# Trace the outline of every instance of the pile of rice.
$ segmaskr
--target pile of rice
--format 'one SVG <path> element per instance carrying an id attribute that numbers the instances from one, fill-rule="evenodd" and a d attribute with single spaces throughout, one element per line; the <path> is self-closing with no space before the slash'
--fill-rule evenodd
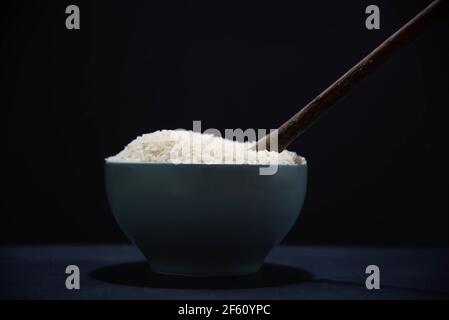
<path id="1" fill-rule="evenodd" d="M 240 142 L 228 140 L 209 134 L 203 134 L 198 132 L 174 130 L 162 130 L 151 133 L 141 135 L 127 145 L 123 150 L 116 155 L 106 159 L 106 161 L 117 162 L 171 163 L 216 164 L 301 164 L 305 163 L 305 159 L 292 152 L 285 150 L 279 153 L 277 152 L 264 150 L 262 151 L 250 150 L 256 142 Z"/>

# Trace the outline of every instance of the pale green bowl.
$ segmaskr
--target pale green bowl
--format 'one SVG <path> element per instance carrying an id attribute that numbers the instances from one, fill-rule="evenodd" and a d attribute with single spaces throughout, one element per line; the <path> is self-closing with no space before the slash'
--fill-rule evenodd
<path id="1" fill-rule="evenodd" d="M 105 163 L 107 194 L 114 215 L 121 228 L 146 257 L 153 271 L 161 273 L 197 276 L 231 276 L 254 273 L 259 270 L 270 250 L 284 238 L 296 221 L 302 208 L 306 191 L 307 171 L 307 164 L 280 165 L 276 174 L 271 176 L 259 175 L 259 165 L 162 164 L 110 162 Z"/>

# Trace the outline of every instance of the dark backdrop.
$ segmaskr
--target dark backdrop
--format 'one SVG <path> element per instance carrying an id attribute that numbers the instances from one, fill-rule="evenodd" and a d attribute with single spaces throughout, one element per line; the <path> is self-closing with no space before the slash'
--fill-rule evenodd
<path id="1" fill-rule="evenodd" d="M 275 2 L 250 4 L 209 1 L 204 3 L 183 1 L 178 2 L 120 1 L 72 1 L 81 8 L 81 31 L 69 31 L 65 27 L 67 1 L 2 1 L 1 44 L 1 214 L 0 235 L 3 243 L 96 242 L 125 241 L 108 208 L 104 187 L 103 158 L 118 152 L 137 135 L 159 129 L 191 128 L 192 120 L 201 120 L 205 128 L 275 128 L 431 1 L 296 1 L 288 4 Z M 448 168 L 446 155 L 448 74 L 448 26 L 447 22 L 434 28 L 384 66 L 290 147 L 308 159 L 310 170 L 309 186 L 304 210 L 285 242 L 372 244 L 425 244 L 448 245 Z M 365 6 L 374 3 L 381 8 L 381 30 L 369 31 L 365 29 Z"/>

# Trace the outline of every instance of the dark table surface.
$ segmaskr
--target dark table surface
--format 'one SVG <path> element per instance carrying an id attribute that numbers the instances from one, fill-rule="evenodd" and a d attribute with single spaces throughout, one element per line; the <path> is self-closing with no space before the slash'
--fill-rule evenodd
<path id="1" fill-rule="evenodd" d="M 0 298 L 5 299 L 53 299 L 236 299 L 442 299 L 449 299 L 449 249 L 437 248 L 395 248 L 304 246 L 283 246 L 275 248 L 268 257 L 262 270 L 257 274 L 243 277 L 207 279 L 157 275 L 151 272 L 143 257 L 135 247 L 127 245 L 104 245 L 64 246 L 0 246 Z M 65 269 L 67 265 L 78 265 L 81 273 L 81 290 L 67 290 L 65 286 Z M 366 275 L 365 270 L 367 265 L 377 265 L 380 270 L 380 290 L 366 290 L 365 283 Z"/>

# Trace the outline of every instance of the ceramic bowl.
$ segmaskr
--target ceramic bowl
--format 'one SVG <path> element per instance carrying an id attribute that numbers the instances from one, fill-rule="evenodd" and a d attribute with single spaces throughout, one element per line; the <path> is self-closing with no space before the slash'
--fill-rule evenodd
<path id="1" fill-rule="evenodd" d="M 117 162 L 106 161 L 105 167 L 107 193 L 110 206 L 118 223 L 129 238 L 146 257 L 152 270 L 159 273 L 195 276 L 233 276 L 253 273 L 259 270 L 270 250 L 284 238 L 296 221 L 302 208 L 306 191 L 307 177 L 307 164 L 279 165 L 277 173 L 273 175 L 259 175 L 259 165 L 166 164 Z"/>

